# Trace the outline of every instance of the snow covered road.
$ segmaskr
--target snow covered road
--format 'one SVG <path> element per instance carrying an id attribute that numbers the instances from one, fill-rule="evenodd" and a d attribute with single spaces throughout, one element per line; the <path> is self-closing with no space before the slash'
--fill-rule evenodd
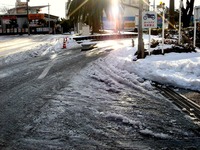
<path id="1" fill-rule="evenodd" d="M 38 46 L 40 46 L 40 44 L 48 44 L 52 42 L 52 37 L 48 39 L 43 36 L 44 35 L 34 37 L 34 35 L 30 37 L 28 36 L 15 36 L 13 35 L 8 38 L 5 35 L 5 40 L 1 40 L 0 43 L 0 57 L 21 52 L 25 51 L 30 50 Z M 43 41 L 45 40 L 46 42 Z"/>
<path id="2" fill-rule="evenodd" d="M 128 66 L 128 57 L 124 58 L 124 53 L 120 53 L 120 47 L 125 52 L 134 49 L 126 44 L 130 41 L 124 40 L 119 40 L 115 41 L 101 42 L 96 45 L 104 47 L 84 52 L 79 49 L 65 50 L 60 50 L 58 47 L 62 46 L 62 43 L 52 46 L 50 50 L 54 49 L 54 52 L 21 62 L 15 63 L 13 62 L 8 65 L 4 62 L 0 71 L 0 149 L 34 149 L 38 150 L 61 149 L 93 150 L 98 149 L 105 150 L 110 149 L 115 150 L 122 149 L 141 150 L 145 149 L 149 150 L 154 149 L 178 149 L 176 150 L 195 148 L 200 148 L 200 141 L 198 127 L 192 123 L 191 119 L 183 113 L 173 104 L 152 87 L 150 81 L 145 81 L 134 73 Z M 42 54 L 46 51 L 42 49 Z"/>
<path id="3" fill-rule="evenodd" d="M 2 145 L 1 141 L 5 142 L 6 146 L 10 146 L 10 141 L 16 140 L 24 134 L 23 127 L 28 124 L 33 125 L 32 119 L 36 117 L 43 107 L 49 104 L 48 98 L 49 93 L 52 97 L 56 92 L 65 87 L 69 84 L 69 82 L 74 75 L 79 73 L 80 69 L 86 65 L 89 62 L 97 58 L 97 55 L 87 57 L 85 52 L 80 52 L 80 48 L 76 50 L 69 50 L 66 52 L 62 52 L 58 54 L 49 55 L 31 60 L 24 63 L 14 64 L 7 67 L 1 69 L 0 84 L 1 113 L 0 114 L 1 121 L 0 122 L 1 129 L 0 132 L 0 142 Z M 47 68 L 49 68 L 47 72 Z"/>

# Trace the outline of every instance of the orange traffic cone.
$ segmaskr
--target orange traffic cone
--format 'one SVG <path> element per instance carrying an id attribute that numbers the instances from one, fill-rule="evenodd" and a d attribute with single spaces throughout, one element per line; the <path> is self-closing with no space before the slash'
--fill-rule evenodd
<path id="1" fill-rule="evenodd" d="M 66 47 L 66 39 L 64 37 L 63 42 L 63 49 L 67 48 Z"/>

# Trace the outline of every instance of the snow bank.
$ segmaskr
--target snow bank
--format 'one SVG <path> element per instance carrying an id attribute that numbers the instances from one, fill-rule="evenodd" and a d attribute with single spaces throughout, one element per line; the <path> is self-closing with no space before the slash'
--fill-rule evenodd
<path id="1" fill-rule="evenodd" d="M 36 57 L 44 56 L 49 54 L 56 53 L 60 52 L 64 50 L 74 49 L 81 48 L 81 45 L 76 42 L 71 36 L 57 35 L 34 35 L 28 36 L 25 35 L 21 36 L 1 36 L 0 39 L 1 43 L 2 43 L 0 48 L 2 47 L 4 53 L 5 53 L 2 57 L 0 52 L 0 66 L 5 65 L 21 62 Z M 66 42 L 67 47 L 66 49 L 62 49 L 63 45 L 63 39 L 67 37 L 67 44 Z M 20 43 L 26 43 L 26 45 L 23 44 L 22 46 L 18 47 L 18 43 L 20 40 Z M 6 51 L 10 52 L 9 48 L 13 50 L 11 54 L 8 53 L 6 54 Z M 12 47 L 7 47 L 7 45 L 12 45 Z"/>
<path id="2" fill-rule="evenodd" d="M 143 60 L 139 60 L 134 63 L 134 67 L 133 69 L 135 73 L 144 78 L 149 80 L 156 81 L 160 83 L 176 86 L 177 87 L 200 91 L 200 53 L 181 53 L 183 54 L 176 53 L 172 53 L 170 54 L 165 54 L 163 57 L 162 55 L 158 56 L 149 56 Z"/>

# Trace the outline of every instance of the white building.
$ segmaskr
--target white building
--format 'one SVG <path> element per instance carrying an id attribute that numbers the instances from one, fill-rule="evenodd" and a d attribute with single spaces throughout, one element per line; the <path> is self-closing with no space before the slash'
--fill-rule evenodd
<path id="1" fill-rule="evenodd" d="M 57 16 L 52 15 L 44 13 L 39 13 L 42 8 L 48 7 L 48 5 L 38 6 L 29 6 L 27 2 L 21 2 L 21 0 L 16 0 L 15 7 L 8 10 L 7 9 L 7 13 L 5 14 L 0 15 L 0 34 L 21 34 L 29 32 L 27 31 L 29 30 L 32 34 L 45 33 L 53 32 L 54 28 L 55 27 L 51 27 L 50 29 L 48 22 L 49 23 L 55 24 L 57 21 L 59 17 Z M 27 10 L 27 6 L 28 8 L 28 13 Z"/>
<path id="2" fill-rule="evenodd" d="M 139 7 L 139 0 L 121 0 L 119 4 L 119 10 L 121 13 L 121 15 L 118 14 L 117 22 L 116 22 L 111 19 L 111 21 L 104 13 L 103 22 L 103 29 L 123 30 L 135 30 L 133 29 L 137 28 L 138 23 Z M 143 5 L 143 9 L 144 11 L 149 9 L 149 2 L 150 1 L 146 0 L 148 2 L 144 2 Z"/>

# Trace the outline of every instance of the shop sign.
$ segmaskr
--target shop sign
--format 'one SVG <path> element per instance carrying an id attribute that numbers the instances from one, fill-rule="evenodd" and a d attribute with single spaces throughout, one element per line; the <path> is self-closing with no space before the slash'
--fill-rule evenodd
<path id="1" fill-rule="evenodd" d="M 8 20 L 13 19 L 17 19 L 17 17 L 12 15 L 11 16 L 9 15 L 7 16 L 3 16 L 2 19 Z"/>
<path id="2" fill-rule="evenodd" d="M 124 29 L 134 29 L 135 27 L 135 21 L 124 21 Z"/>
<path id="3" fill-rule="evenodd" d="M 28 16 L 29 20 L 37 20 L 44 19 L 44 14 L 29 14 Z"/>
<path id="4" fill-rule="evenodd" d="M 10 24 L 10 20 L 12 19 L 16 19 L 16 16 L 3 16 L 2 19 L 3 24 Z"/>

